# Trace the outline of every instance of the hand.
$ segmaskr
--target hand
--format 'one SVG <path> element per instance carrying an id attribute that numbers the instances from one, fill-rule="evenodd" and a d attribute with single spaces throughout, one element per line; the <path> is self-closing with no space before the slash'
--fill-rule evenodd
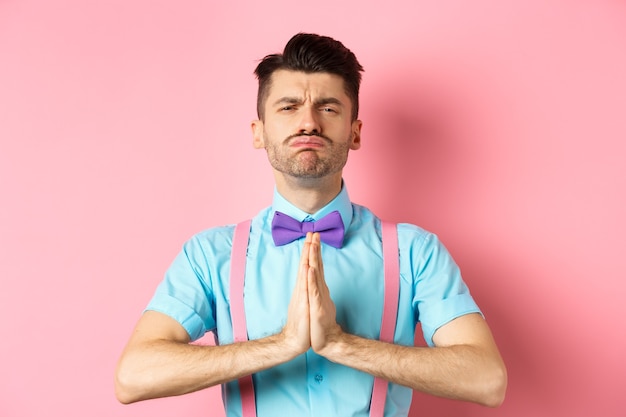
<path id="1" fill-rule="evenodd" d="M 311 346 L 315 352 L 321 354 L 324 349 L 342 333 L 341 327 L 336 323 L 336 309 L 334 303 L 331 298 L 329 289 L 325 281 L 323 263 L 321 253 L 320 233 L 314 233 L 309 245 L 308 264 L 308 303 L 310 311 L 310 338 Z"/>
<path id="2" fill-rule="evenodd" d="M 308 291 L 309 257 L 312 235 L 310 232 L 306 238 L 301 256 L 296 282 L 288 308 L 287 319 L 285 326 L 283 327 L 282 334 L 285 340 L 291 347 L 295 356 L 307 351 L 311 345 L 310 334 L 310 320 Z"/>

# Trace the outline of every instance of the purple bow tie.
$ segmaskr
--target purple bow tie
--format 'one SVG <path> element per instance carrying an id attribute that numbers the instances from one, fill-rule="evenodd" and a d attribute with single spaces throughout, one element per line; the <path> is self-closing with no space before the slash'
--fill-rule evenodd
<path id="1" fill-rule="evenodd" d="M 316 221 L 309 221 L 301 222 L 283 213 L 276 211 L 272 223 L 272 234 L 274 241 L 277 246 L 281 246 L 305 236 L 307 232 L 316 232 L 320 233 L 321 241 L 336 248 L 341 248 L 344 236 L 344 227 L 342 219 L 338 211 L 334 211 Z"/>

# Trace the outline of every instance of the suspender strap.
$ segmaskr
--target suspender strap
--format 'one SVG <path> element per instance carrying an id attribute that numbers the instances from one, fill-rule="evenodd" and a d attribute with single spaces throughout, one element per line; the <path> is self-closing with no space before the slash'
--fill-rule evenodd
<path id="1" fill-rule="evenodd" d="M 394 223 L 382 222 L 382 234 L 385 284 L 384 289 L 384 302 L 380 336 L 380 340 L 389 343 L 393 343 L 395 330 L 398 306 L 400 274 L 399 269 L 399 253 L 397 233 L 397 227 Z M 381 378 L 375 378 L 370 409 L 370 417 L 383 417 L 384 413 L 385 402 L 387 394 L 388 381 Z"/>
<path id="2" fill-rule="evenodd" d="M 244 282 L 246 262 L 246 258 L 251 220 L 238 223 L 234 231 L 231 258 L 230 289 L 231 317 L 233 329 L 234 342 L 248 341 L 244 304 Z M 242 413 L 243 417 L 256 417 L 256 411 L 254 389 L 251 374 L 239 379 L 240 394 L 242 401 Z"/>
<path id="3" fill-rule="evenodd" d="M 380 340 L 393 344 L 398 306 L 399 290 L 400 279 L 397 228 L 395 224 L 382 221 L 382 233 L 384 268 L 384 301 L 380 335 Z M 246 256 L 251 222 L 248 220 L 237 225 L 234 232 L 231 259 L 230 289 L 231 317 L 235 342 L 248 341 L 246 324 L 243 293 L 246 262 Z M 239 385 L 242 404 L 242 411 L 243 417 L 256 417 L 255 397 L 252 376 L 247 376 L 239 379 Z M 383 417 L 388 384 L 386 380 L 375 377 L 370 408 L 370 417 Z"/>

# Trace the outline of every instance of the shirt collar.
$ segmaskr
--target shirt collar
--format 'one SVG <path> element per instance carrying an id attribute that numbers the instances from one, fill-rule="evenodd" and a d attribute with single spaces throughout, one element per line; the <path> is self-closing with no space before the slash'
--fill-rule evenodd
<path id="1" fill-rule="evenodd" d="M 275 187 L 272 208 L 272 212 L 279 211 L 299 221 L 311 220 L 315 221 L 336 210 L 340 213 L 344 225 L 344 229 L 347 230 L 352 221 L 353 211 L 351 202 L 345 184 L 342 183 L 342 187 L 340 193 L 331 201 L 325 206 L 315 213 L 311 214 L 307 213 L 296 207 L 284 198 Z"/>

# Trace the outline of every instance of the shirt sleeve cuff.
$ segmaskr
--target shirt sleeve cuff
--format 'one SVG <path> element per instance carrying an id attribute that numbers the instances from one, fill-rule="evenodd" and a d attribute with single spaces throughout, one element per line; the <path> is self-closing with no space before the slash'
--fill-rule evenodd
<path id="1" fill-rule="evenodd" d="M 148 311 L 156 311 L 169 316 L 181 324 L 188 334 L 191 340 L 194 341 L 202 337 L 206 332 L 206 328 L 200 316 L 190 307 L 183 303 L 179 300 L 166 294 L 160 294 L 152 299 L 145 310 Z"/>
<path id="2" fill-rule="evenodd" d="M 420 316 L 420 321 L 422 325 L 422 330 L 425 341 L 430 347 L 434 347 L 433 336 L 437 329 L 456 318 L 467 314 L 476 313 L 482 314 L 479 308 L 471 296 L 467 294 L 459 294 L 430 305 L 428 309 L 423 309 L 428 312 Z"/>

